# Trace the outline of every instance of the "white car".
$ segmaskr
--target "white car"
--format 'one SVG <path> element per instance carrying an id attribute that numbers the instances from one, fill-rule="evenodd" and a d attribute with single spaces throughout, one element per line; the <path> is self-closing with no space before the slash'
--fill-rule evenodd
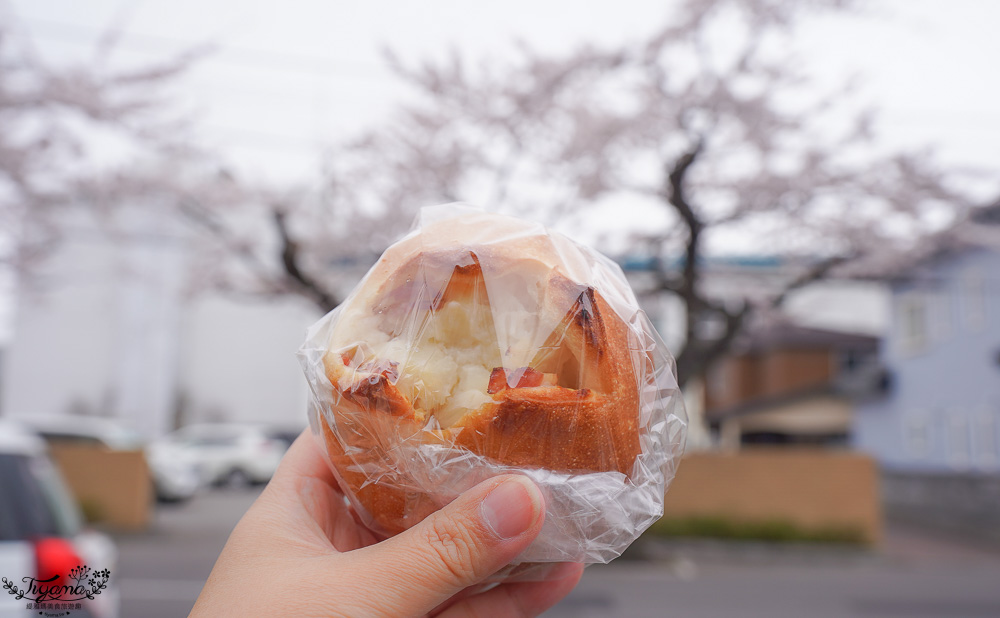
<path id="1" fill-rule="evenodd" d="M 32 428 L 51 444 L 77 444 L 98 446 L 112 450 L 144 450 L 143 442 L 139 435 L 109 418 L 74 416 L 36 416 L 21 419 L 24 423 Z M 145 448 L 145 453 L 157 499 L 164 502 L 177 502 L 187 500 L 194 496 L 201 486 L 201 474 L 193 458 L 183 456 L 165 457 Z"/>
<path id="2" fill-rule="evenodd" d="M 250 424 L 219 423 L 189 425 L 153 443 L 150 447 L 151 456 L 165 459 L 178 458 L 189 458 L 197 462 L 206 484 L 238 486 L 265 483 L 270 480 L 286 448 L 282 441 L 272 438 L 265 427 Z"/>
<path id="3" fill-rule="evenodd" d="M 120 609 L 120 591 L 117 582 L 122 576 L 117 567 L 117 551 L 112 541 L 102 534 L 82 529 L 79 510 L 66 489 L 57 470 L 46 455 L 44 440 L 25 427 L 8 421 L 0 421 L 0 577 L 4 580 L 0 589 L 0 618 L 23 618 L 47 611 L 51 614 L 62 613 L 53 608 L 27 611 L 27 607 L 37 599 L 39 587 L 35 582 L 57 576 L 53 584 L 74 586 L 74 590 L 63 590 L 59 600 L 42 599 L 44 603 L 73 603 L 72 616 L 91 616 L 95 618 L 116 618 Z M 95 599 L 79 598 L 89 591 Z M 83 575 L 77 582 L 68 578 Z M 81 603 L 81 609 L 75 610 L 76 603 Z M 93 595 L 96 586 L 101 591 Z M 25 597 L 17 599 L 19 591 Z"/>

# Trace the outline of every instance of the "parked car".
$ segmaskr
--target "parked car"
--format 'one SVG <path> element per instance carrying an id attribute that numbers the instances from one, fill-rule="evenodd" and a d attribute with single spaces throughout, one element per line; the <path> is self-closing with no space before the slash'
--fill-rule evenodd
<path id="1" fill-rule="evenodd" d="M 266 428 L 258 425 L 229 423 L 189 425 L 153 443 L 149 449 L 155 458 L 189 458 L 196 461 L 202 473 L 202 479 L 206 484 L 237 486 L 266 483 L 274 473 L 286 448 L 282 441 L 270 437 Z"/>
<path id="2" fill-rule="evenodd" d="M 168 458 L 145 447 L 140 436 L 111 419 L 96 417 L 70 416 L 40 416 L 22 420 L 35 430 L 50 444 L 76 444 L 96 446 L 113 450 L 144 450 L 149 467 L 157 499 L 163 502 L 178 502 L 187 500 L 194 496 L 201 485 L 201 474 L 194 459 L 182 453 Z"/>
<path id="3" fill-rule="evenodd" d="M 71 616 L 91 616 L 95 618 L 116 618 L 120 613 L 120 590 L 117 583 L 121 575 L 117 568 L 117 551 L 112 541 L 105 535 L 81 528 L 81 518 L 78 508 L 65 487 L 57 470 L 46 454 L 44 441 L 36 434 L 25 427 L 8 421 L 0 421 L 0 576 L 23 590 L 30 591 L 30 581 L 26 582 L 23 578 L 45 579 L 58 574 L 57 584 L 70 583 L 66 579 L 74 568 L 85 566 L 95 573 L 108 570 L 107 586 L 91 600 L 81 600 L 82 610 L 72 612 Z M 17 599 L 6 590 L 0 590 L 0 617 L 21 618 L 39 613 L 26 611 L 27 598 Z"/>
<path id="4" fill-rule="evenodd" d="M 270 427 L 267 431 L 267 435 L 272 439 L 281 442 L 285 450 L 287 450 L 303 431 L 305 427 Z"/>

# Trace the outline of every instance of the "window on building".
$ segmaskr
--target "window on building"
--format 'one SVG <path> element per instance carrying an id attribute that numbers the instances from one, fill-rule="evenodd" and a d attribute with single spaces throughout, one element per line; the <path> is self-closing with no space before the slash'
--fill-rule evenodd
<path id="1" fill-rule="evenodd" d="M 970 459 L 970 440 L 968 419 L 962 412 L 953 410 L 950 414 L 948 432 L 949 450 L 948 454 L 950 462 L 954 467 L 961 468 L 968 466 Z"/>
<path id="2" fill-rule="evenodd" d="M 997 434 L 998 425 L 997 416 L 992 410 L 984 410 L 979 414 L 975 433 L 976 445 L 976 459 L 982 468 L 993 469 L 1000 461 L 1000 447 Z"/>
<path id="3" fill-rule="evenodd" d="M 970 330 L 978 330 L 984 327 L 986 319 L 986 298 L 985 281 L 983 275 L 977 271 L 972 271 L 965 274 L 962 279 L 961 289 L 964 323 Z"/>
<path id="4" fill-rule="evenodd" d="M 919 352 L 926 346 L 928 322 L 926 297 L 918 292 L 909 292 L 900 297 L 897 308 L 898 339 L 900 352 L 904 354 L 913 354 Z"/>
<path id="5" fill-rule="evenodd" d="M 932 339 L 939 342 L 946 340 L 952 335 L 953 317 L 953 296 L 945 291 L 936 291 L 928 296 L 929 304 L 928 318 L 929 324 L 929 329 Z"/>
<path id="6" fill-rule="evenodd" d="M 919 460 L 925 459 L 928 455 L 930 450 L 929 422 L 926 416 L 922 414 L 917 414 L 907 419 L 905 429 L 905 438 L 906 448 L 910 457 Z"/>
<path id="7" fill-rule="evenodd" d="M 839 362 L 838 367 L 840 374 L 848 374 L 871 367 L 878 362 L 877 352 L 866 349 L 849 348 L 842 350 L 836 358 Z"/>

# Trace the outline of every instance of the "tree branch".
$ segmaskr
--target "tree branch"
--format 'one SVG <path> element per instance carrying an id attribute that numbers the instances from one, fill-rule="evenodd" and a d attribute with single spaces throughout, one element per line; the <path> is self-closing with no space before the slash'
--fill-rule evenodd
<path id="1" fill-rule="evenodd" d="M 702 224 L 687 199 L 684 181 L 687 173 L 700 154 L 703 148 L 703 139 L 699 138 L 691 149 L 679 158 L 668 175 L 668 184 L 665 188 L 665 194 L 670 204 L 674 206 L 688 227 L 694 232 L 699 233 L 702 229 Z"/>
<path id="2" fill-rule="evenodd" d="M 339 305 L 340 301 L 335 294 L 328 290 L 314 278 L 302 271 L 299 264 L 300 246 L 291 236 L 287 225 L 285 212 L 280 207 L 274 207 L 272 212 L 273 220 L 281 242 L 280 260 L 287 279 L 296 287 L 320 309 L 325 312 L 329 311 Z"/>
<path id="3" fill-rule="evenodd" d="M 697 260 L 700 250 L 700 237 L 705 225 L 697 215 L 687 198 L 685 184 L 686 175 L 702 150 L 703 143 L 700 138 L 692 149 L 679 158 L 668 175 L 667 185 L 664 189 L 666 199 L 675 209 L 688 229 L 688 236 L 685 252 L 685 259 L 682 289 L 682 295 L 686 298 L 695 298 L 697 294 L 696 284 L 698 275 L 697 268 Z"/>
<path id="4" fill-rule="evenodd" d="M 773 308 L 777 308 L 784 304 L 788 297 L 791 293 L 821 279 L 825 279 L 834 268 L 856 257 L 852 255 L 850 256 L 836 256 L 821 261 L 813 265 L 785 286 L 779 294 L 771 299 L 770 306 Z"/>
<path id="5" fill-rule="evenodd" d="M 696 329 L 703 310 L 709 304 L 700 295 L 698 288 L 700 274 L 698 268 L 700 249 L 700 239 L 704 226 L 687 197 L 685 187 L 685 181 L 688 172 L 699 156 L 703 147 L 703 140 L 699 138 L 692 148 L 678 159 L 667 174 L 666 182 L 663 188 L 663 198 L 674 208 L 687 228 L 688 233 L 685 248 L 685 258 L 682 277 L 677 292 L 685 306 L 686 318 L 685 349 L 678 355 L 679 374 L 681 359 L 690 357 L 694 352 L 684 354 L 696 339 Z M 658 279 L 662 285 L 668 281 L 659 272 Z"/>
<path id="6" fill-rule="evenodd" d="M 702 375 L 715 360 L 730 349 L 734 340 L 740 333 L 750 314 L 750 307 L 749 303 L 745 303 L 736 311 L 727 310 L 722 305 L 712 304 L 708 312 L 721 316 L 724 322 L 724 329 L 721 336 L 712 340 L 693 338 L 688 340 L 677 357 L 678 384 L 682 387 L 691 379 Z M 707 312 L 703 310 L 698 312 L 698 316 L 704 316 Z"/>
<path id="7" fill-rule="evenodd" d="M 267 266 L 253 250 L 246 244 L 236 239 L 224 224 L 209 214 L 194 198 L 184 197 L 177 202 L 179 211 L 191 222 L 203 228 L 219 239 L 232 254 L 241 260 L 256 277 L 259 282 L 272 294 L 280 293 L 279 287 L 275 284 L 273 274 L 269 273 Z"/>

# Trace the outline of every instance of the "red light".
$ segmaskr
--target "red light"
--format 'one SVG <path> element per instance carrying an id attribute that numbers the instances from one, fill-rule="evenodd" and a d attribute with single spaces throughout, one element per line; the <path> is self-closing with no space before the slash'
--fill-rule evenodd
<path id="1" fill-rule="evenodd" d="M 55 583 L 68 583 L 67 578 L 70 570 L 84 563 L 70 542 L 64 538 L 50 537 L 41 539 L 35 542 L 35 553 L 37 578 L 40 582 L 55 576 L 61 577 Z"/>

